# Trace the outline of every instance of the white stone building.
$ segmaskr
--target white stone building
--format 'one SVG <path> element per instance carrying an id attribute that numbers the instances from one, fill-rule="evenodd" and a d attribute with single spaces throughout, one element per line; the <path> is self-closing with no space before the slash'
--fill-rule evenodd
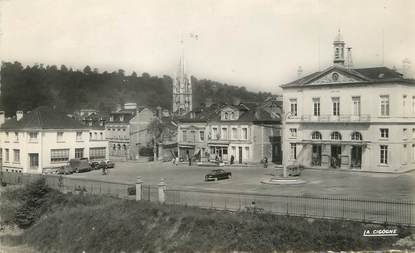
<path id="1" fill-rule="evenodd" d="M 39 107 L 34 110 L 25 114 L 21 111 L 16 112 L 16 117 L 5 121 L 4 112 L 0 112 L 0 151 L 3 171 L 10 171 L 39 174 L 47 170 L 59 167 L 66 164 L 70 159 L 77 158 L 88 158 L 91 160 L 101 160 L 108 159 L 108 143 L 105 138 L 105 130 L 93 130 L 77 121 L 53 110 L 47 107 Z"/>
<path id="2" fill-rule="evenodd" d="M 384 172 L 401 172 L 415 169 L 415 80 L 404 78 L 402 74 L 385 67 L 361 68 L 353 68 L 349 65 L 345 65 L 344 48 L 345 44 L 339 35 L 334 42 L 334 65 L 322 71 L 310 74 L 295 81 L 281 86 L 283 90 L 283 106 L 285 110 L 284 139 L 284 164 L 301 164 L 307 167 L 352 169 L 365 171 Z"/>

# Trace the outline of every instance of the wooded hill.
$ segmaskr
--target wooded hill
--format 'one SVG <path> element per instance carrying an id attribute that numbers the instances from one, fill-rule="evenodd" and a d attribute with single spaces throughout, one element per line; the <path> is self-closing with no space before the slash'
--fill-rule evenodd
<path id="1" fill-rule="evenodd" d="M 159 106 L 170 109 L 172 105 L 172 77 L 166 75 L 159 77 L 144 73 L 139 77 L 134 71 L 131 75 L 126 75 L 124 70 L 119 70 L 115 72 L 100 71 L 87 66 L 82 71 L 69 68 L 64 65 L 58 67 L 54 65 L 50 66 L 39 64 L 31 66 L 24 66 L 18 62 L 3 62 L 1 70 L 1 83 L 0 106 L 6 112 L 6 116 L 14 115 L 17 110 L 29 111 L 41 105 L 47 105 L 69 113 L 82 108 L 92 108 L 107 112 L 115 109 L 116 105 L 126 102 L 135 102 L 140 105 L 145 105 L 154 107 Z M 242 101 L 262 101 L 272 94 L 265 92 L 256 93 L 247 91 L 245 87 L 239 87 L 208 80 L 202 80 L 192 77 L 193 99 L 194 107 L 204 103 L 207 98 L 211 98 L 213 103 L 226 102 L 231 102 L 234 97 Z"/>

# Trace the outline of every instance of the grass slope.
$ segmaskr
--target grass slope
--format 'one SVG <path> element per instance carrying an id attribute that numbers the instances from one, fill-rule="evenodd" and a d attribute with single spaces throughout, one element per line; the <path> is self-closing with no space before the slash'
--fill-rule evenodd
<path id="1" fill-rule="evenodd" d="M 43 202 L 45 206 L 37 207 L 44 212 L 22 235 L 7 238 L 9 242 L 25 243 L 36 248 L 41 252 L 148 252 L 230 252 L 235 251 L 254 252 L 293 251 L 350 250 L 375 250 L 390 249 L 398 239 L 408 236 L 413 232 L 409 228 L 399 227 L 399 237 L 382 237 L 370 238 L 362 236 L 363 229 L 380 228 L 384 226 L 345 221 L 331 221 L 271 215 L 267 214 L 255 215 L 247 213 L 233 213 L 195 208 L 163 205 L 146 202 L 137 202 L 104 197 L 69 195 L 64 195 L 50 190 L 44 195 L 54 201 Z M 9 198 L 16 195 L 11 193 L 3 195 Z M 12 210 L 8 209 L 9 217 Z"/>

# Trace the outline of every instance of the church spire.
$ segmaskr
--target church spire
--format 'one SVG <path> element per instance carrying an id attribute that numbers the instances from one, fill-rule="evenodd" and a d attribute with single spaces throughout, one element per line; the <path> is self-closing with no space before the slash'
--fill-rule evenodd
<path id="1" fill-rule="evenodd" d="M 187 113 L 192 110 L 192 90 L 191 81 L 189 77 L 186 72 L 185 56 L 184 51 L 184 42 L 182 37 L 181 41 L 181 55 L 179 60 L 179 64 L 177 72 L 176 77 L 173 81 L 173 113 L 178 115 L 182 115 Z"/>
<path id="2" fill-rule="evenodd" d="M 335 38 L 333 43 L 334 51 L 334 58 L 333 62 L 335 66 L 336 65 L 344 66 L 345 61 L 344 52 L 345 47 L 345 43 L 341 34 L 340 30 L 339 28 L 337 36 Z"/>

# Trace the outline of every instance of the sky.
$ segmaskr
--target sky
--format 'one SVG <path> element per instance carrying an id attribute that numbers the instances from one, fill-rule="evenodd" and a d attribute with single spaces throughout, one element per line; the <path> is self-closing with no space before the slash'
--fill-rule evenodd
<path id="1" fill-rule="evenodd" d="M 134 71 L 138 74 L 145 72 L 158 76 L 167 75 L 174 76 L 177 70 L 183 40 L 187 71 L 198 79 L 210 79 L 234 85 L 245 86 L 248 90 L 280 93 L 279 85 L 292 81 L 297 78 L 297 70 L 300 65 L 304 74 L 324 69 L 332 65 L 333 53 L 332 43 L 339 28 L 348 47 L 352 47 L 354 67 L 396 66 L 401 67 L 403 58 L 407 58 L 412 62 L 410 75 L 415 76 L 415 1 L 409 0 L 231 0 L 34 0 L 0 0 L 1 8 L 0 29 L 2 34 L 0 42 L 0 58 L 4 61 L 18 61 L 24 64 L 66 65 L 81 70 L 87 65 L 100 71 L 124 69 L 128 73 Z"/>

